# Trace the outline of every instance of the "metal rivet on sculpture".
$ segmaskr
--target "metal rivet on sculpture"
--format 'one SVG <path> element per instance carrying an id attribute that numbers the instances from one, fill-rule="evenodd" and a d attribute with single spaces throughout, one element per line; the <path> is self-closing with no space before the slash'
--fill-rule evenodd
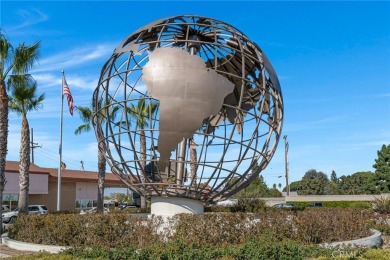
<path id="1" fill-rule="evenodd" d="M 229 24 L 209 18 L 194 16 L 176 16 L 157 21 L 139 29 L 124 40 L 103 67 L 98 85 L 94 93 L 94 124 L 97 137 L 112 171 L 135 192 L 154 198 L 178 198 L 202 202 L 213 202 L 225 199 L 247 186 L 267 166 L 275 151 L 280 137 L 283 117 L 283 103 L 281 90 L 275 71 L 263 51 L 244 34 Z"/>

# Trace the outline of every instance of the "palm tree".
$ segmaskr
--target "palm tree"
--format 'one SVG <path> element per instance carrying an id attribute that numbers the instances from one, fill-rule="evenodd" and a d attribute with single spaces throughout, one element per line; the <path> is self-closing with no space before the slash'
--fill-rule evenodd
<path id="1" fill-rule="evenodd" d="M 144 178 L 145 174 L 146 160 L 146 138 L 144 128 L 149 126 L 150 119 L 157 110 L 158 106 L 158 103 L 148 102 L 150 103 L 145 102 L 145 99 L 140 99 L 135 106 L 133 103 L 128 110 L 130 116 L 136 120 L 137 127 L 141 128 L 140 129 L 140 164 L 142 173 L 140 178 Z M 146 208 L 146 198 L 141 195 L 141 208 Z M 143 183 L 146 180 L 142 179 Z"/>
<path id="2" fill-rule="evenodd" d="M 22 44 L 18 46 L 15 52 L 8 40 L 0 30 L 0 224 L 2 222 L 2 209 L 3 193 L 6 181 L 5 178 L 5 169 L 7 150 L 8 126 L 8 97 L 6 85 L 6 81 L 10 79 L 14 75 L 25 75 L 33 67 L 39 55 L 39 41 L 30 46 L 26 46 Z M 0 225 L 0 233 L 2 233 L 2 225 Z"/>
<path id="3" fill-rule="evenodd" d="M 196 182 L 197 174 L 196 176 L 198 165 L 197 159 L 198 161 L 197 154 L 197 150 L 196 150 L 198 146 L 195 142 L 193 136 L 190 139 L 190 166 L 191 178 L 191 182 L 193 186 L 196 186 Z"/>
<path id="4" fill-rule="evenodd" d="M 27 206 L 28 208 L 29 175 L 30 159 L 30 137 L 29 124 L 27 118 L 27 113 L 31 111 L 36 110 L 42 107 L 42 102 L 44 99 L 44 93 L 37 98 L 37 85 L 30 75 L 21 75 L 19 76 L 14 76 L 12 80 L 12 84 L 11 97 L 9 101 L 9 108 L 13 111 L 22 116 L 21 140 L 19 174 L 20 172 L 19 181 L 19 185 L 20 189 L 19 194 L 19 201 L 18 203 L 19 213 L 28 213 Z"/>
<path id="5" fill-rule="evenodd" d="M 98 186 L 97 209 L 97 213 L 103 213 L 104 203 L 104 187 L 106 171 L 106 160 L 104 155 L 104 151 L 103 147 L 100 147 L 104 144 L 98 140 Z M 77 110 L 79 114 L 81 119 L 85 124 L 79 126 L 75 131 L 75 134 L 78 135 L 82 133 L 88 132 L 91 130 L 93 121 L 93 111 L 92 107 L 88 107 L 76 106 L 76 110 Z M 111 117 L 115 117 L 116 112 L 118 111 L 118 107 L 114 107 L 111 112 Z M 98 117 L 101 124 L 106 119 L 103 114 Z M 107 110 L 102 110 L 105 111 Z"/>

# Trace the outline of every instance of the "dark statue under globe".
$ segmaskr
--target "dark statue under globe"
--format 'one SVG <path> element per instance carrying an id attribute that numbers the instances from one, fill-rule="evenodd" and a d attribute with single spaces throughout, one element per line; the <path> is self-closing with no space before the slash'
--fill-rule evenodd
<path id="1" fill-rule="evenodd" d="M 183 15 L 158 20 L 137 30 L 120 43 L 102 69 L 100 79 L 93 98 L 95 131 L 100 147 L 104 152 L 112 171 L 133 191 L 151 198 L 153 215 L 172 215 L 178 213 L 203 213 L 203 204 L 224 200 L 249 185 L 269 163 L 274 154 L 281 135 L 283 116 L 283 101 L 280 85 L 274 69 L 264 52 L 242 32 L 227 23 L 206 17 Z"/>

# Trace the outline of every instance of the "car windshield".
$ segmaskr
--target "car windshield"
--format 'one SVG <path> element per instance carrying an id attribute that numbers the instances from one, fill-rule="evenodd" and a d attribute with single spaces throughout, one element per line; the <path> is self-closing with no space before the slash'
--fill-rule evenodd
<path id="1" fill-rule="evenodd" d="M 41 206 L 41 207 L 43 210 L 47 210 L 47 207 L 45 206 Z"/>

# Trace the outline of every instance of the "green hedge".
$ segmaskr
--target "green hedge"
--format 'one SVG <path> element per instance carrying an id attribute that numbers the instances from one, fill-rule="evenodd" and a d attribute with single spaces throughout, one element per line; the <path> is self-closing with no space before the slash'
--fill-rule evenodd
<path id="1" fill-rule="evenodd" d="M 46 260 L 70 260 L 93 259 L 111 259 L 115 260 L 124 259 L 188 259 L 192 260 L 203 259 L 222 259 L 226 260 L 235 259 L 292 259 L 296 260 L 303 259 L 319 260 L 350 259 L 385 260 L 390 259 L 390 249 L 338 249 L 328 250 L 313 246 L 308 246 L 289 241 L 268 243 L 250 242 L 242 246 L 219 248 L 197 248 L 190 245 L 182 245 L 176 241 L 165 246 L 161 245 L 140 250 L 119 248 L 111 250 L 102 248 L 88 248 L 90 249 L 80 248 L 72 249 L 59 254 L 41 253 L 16 257 L 11 258 L 14 260 L 33 260 L 37 259 Z"/>
<path id="2" fill-rule="evenodd" d="M 188 244 L 180 240 L 176 240 L 165 244 L 157 244 L 150 247 L 139 249 L 117 249 L 111 250 L 96 248 L 92 250 L 82 249 L 81 248 L 68 250 L 66 253 L 77 257 L 85 258 L 122 259 L 189 259 L 193 260 L 214 259 L 262 259 L 266 260 L 277 259 L 281 260 L 302 259 L 324 255 L 329 255 L 329 250 L 314 246 L 305 245 L 291 240 L 278 241 L 264 238 L 257 241 L 248 241 L 242 245 L 217 247 L 218 246 L 208 246 L 206 247 L 192 244 Z"/>
<path id="3" fill-rule="evenodd" d="M 129 246 L 145 246 L 160 241 L 160 236 L 156 234 L 155 230 L 161 223 L 161 219 L 156 218 L 152 219 L 141 217 L 135 217 L 124 214 L 110 214 L 106 215 L 98 214 L 87 214 L 83 215 L 77 214 L 49 214 L 44 216 L 36 215 L 24 215 L 19 217 L 12 226 L 8 229 L 9 237 L 21 241 L 50 245 L 75 246 L 93 246 L 102 245 L 106 247 Z"/>
<path id="4" fill-rule="evenodd" d="M 258 214 L 252 213 L 211 213 L 203 215 L 196 215 L 184 214 L 178 215 L 171 219 L 174 232 L 162 226 L 162 218 L 135 217 L 122 213 L 104 215 L 100 214 L 89 214 L 85 215 L 73 214 L 51 214 L 44 216 L 28 215 L 20 216 L 14 224 L 8 229 L 10 238 L 21 241 L 52 245 L 102 247 L 112 248 L 125 246 L 137 248 L 150 246 L 163 241 L 171 241 L 178 240 L 188 244 L 193 244 L 201 246 L 223 246 L 244 244 L 248 241 L 260 239 L 264 234 L 277 240 L 290 239 L 301 243 L 308 244 L 349 240 L 367 236 L 370 232 L 367 222 L 369 215 L 367 211 L 352 209 L 328 208 L 311 208 L 304 211 L 285 211 L 274 209 L 269 209 Z"/>
<path id="5" fill-rule="evenodd" d="M 360 209 L 358 208 L 364 209 L 368 209 L 372 208 L 372 202 L 368 201 L 319 201 L 317 202 L 322 202 L 324 208 L 325 207 L 345 208 L 351 208 Z M 301 207 L 305 208 L 306 207 L 310 207 L 310 204 L 314 202 L 303 202 L 292 201 L 286 203 L 291 203 L 295 205 L 297 207 Z"/>
<path id="6" fill-rule="evenodd" d="M 140 259 L 144 260 L 151 259 L 164 259 L 169 260 L 173 259 L 194 260 L 221 259 L 255 259 L 274 260 L 306 259 L 309 257 L 315 257 L 331 255 L 331 251 L 314 245 L 306 245 L 290 240 L 276 241 L 271 238 L 262 238 L 261 240 L 255 241 L 248 241 L 242 245 L 218 247 L 214 246 L 202 247 L 191 244 L 187 244 L 179 240 L 175 240 L 168 243 L 160 243 L 150 246 L 142 248 L 120 248 L 110 249 L 98 247 L 90 248 L 75 248 L 69 249 L 58 255 L 51 255 L 47 253 L 40 253 L 29 256 L 14 258 L 27 260 L 32 259 L 62 260 L 75 259 L 110 259 L 114 260 L 127 259 Z"/>

